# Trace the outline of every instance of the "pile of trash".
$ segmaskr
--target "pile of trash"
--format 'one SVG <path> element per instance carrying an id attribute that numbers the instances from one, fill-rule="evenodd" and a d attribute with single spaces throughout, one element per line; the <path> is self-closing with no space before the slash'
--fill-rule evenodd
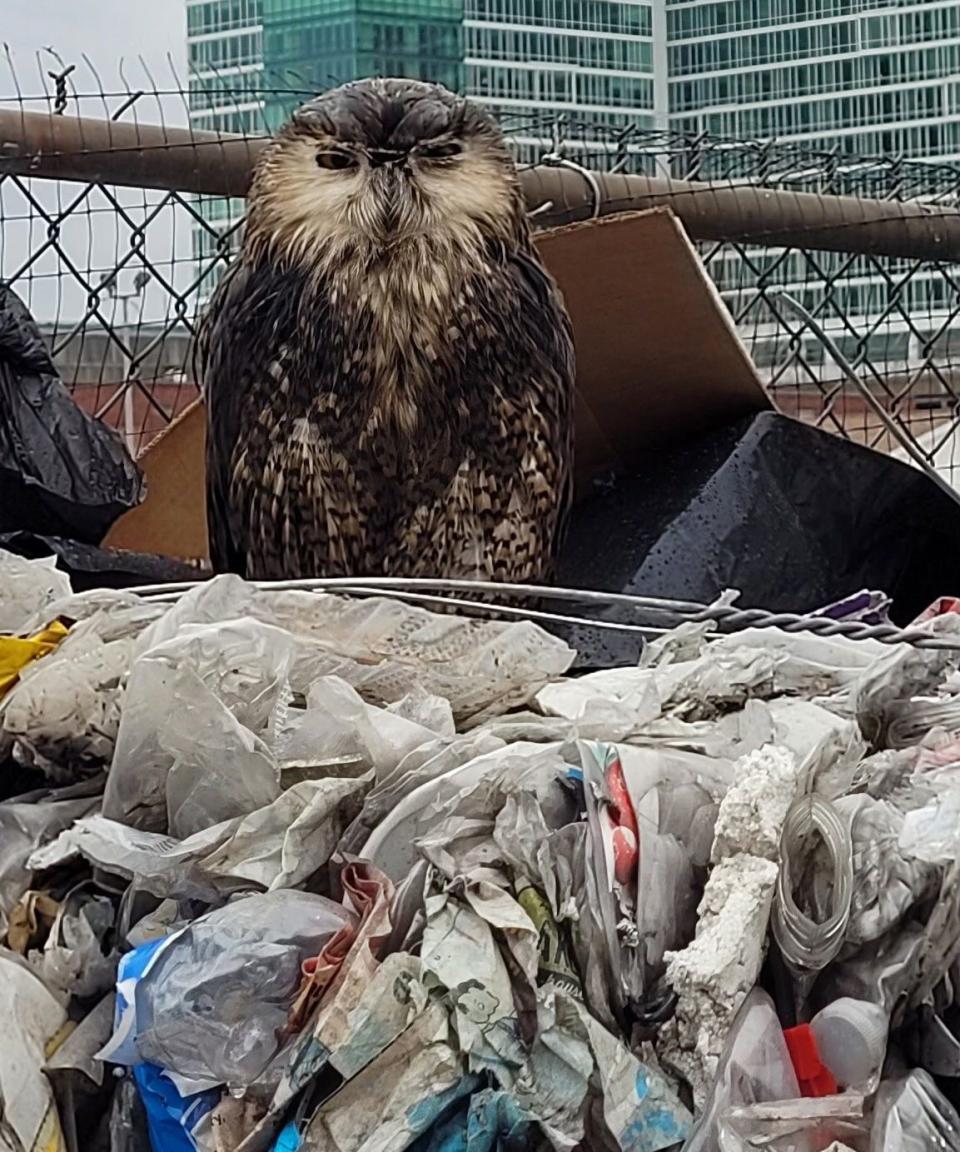
<path id="1" fill-rule="evenodd" d="M 527 619 L 504 622 L 434 613 L 396 600 L 265 589 L 223 576 L 166 599 L 110 589 L 75 594 L 53 565 L 0 552 L 0 925 L 4 1043 L 0 1048 L 0 1148 L 12 1152 L 242 1152 L 561 1149 L 819 1152 L 960 1149 L 960 647 L 924 648 L 756 629 L 719 637 L 708 625 L 686 624 L 650 643 L 637 666 L 570 675 L 575 651 Z M 922 625 L 934 635 L 960 638 L 960 617 L 949 610 Z"/>

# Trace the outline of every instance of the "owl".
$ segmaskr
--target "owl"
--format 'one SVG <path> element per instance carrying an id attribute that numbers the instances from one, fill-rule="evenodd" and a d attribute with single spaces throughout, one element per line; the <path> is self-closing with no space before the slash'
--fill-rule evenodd
<path id="1" fill-rule="evenodd" d="M 198 366 L 207 409 L 207 505 L 212 566 L 255 579 L 355 576 L 441 577 L 532 582 L 548 578 L 571 497 L 574 360 L 571 326 L 558 291 L 534 249 L 516 167 L 496 122 L 478 106 L 438 86 L 400 78 L 348 83 L 303 105 L 262 152 L 252 178 L 241 250 L 210 302 L 198 339 Z"/>

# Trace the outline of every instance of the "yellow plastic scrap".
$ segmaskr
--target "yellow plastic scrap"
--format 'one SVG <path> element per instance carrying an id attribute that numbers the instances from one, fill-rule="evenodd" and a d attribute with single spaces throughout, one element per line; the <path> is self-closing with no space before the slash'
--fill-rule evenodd
<path id="1" fill-rule="evenodd" d="M 15 684 L 23 668 L 53 651 L 62 641 L 68 632 L 68 625 L 60 620 L 55 620 L 45 628 L 29 637 L 0 636 L 0 697 L 4 696 Z"/>

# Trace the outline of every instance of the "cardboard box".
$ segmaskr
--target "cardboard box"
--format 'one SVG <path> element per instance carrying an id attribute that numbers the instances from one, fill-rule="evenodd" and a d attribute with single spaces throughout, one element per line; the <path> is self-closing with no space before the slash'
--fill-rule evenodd
<path id="1" fill-rule="evenodd" d="M 646 444 L 664 446 L 726 419 L 772 407 L 730 316 L 679 222 L 668 209 L 656 209 L 574 224 L 538 235 L 537 246 L 564 294 L 574 327 L 577 361 L 576 448 L 578 482 L 610 468 L 629 466 Z M 140 460 L 148 483 L 147 500 L 115 524 L 104 543 L 110 546 L 189 559 L 206 558 L 204 471 L 205 414 L 199 402 L 188 409 L 146 449 Z"/>

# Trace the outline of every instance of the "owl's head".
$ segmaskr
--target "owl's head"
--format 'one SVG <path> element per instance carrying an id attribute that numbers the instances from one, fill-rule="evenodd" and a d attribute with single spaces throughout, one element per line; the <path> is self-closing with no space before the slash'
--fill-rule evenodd
<path id="1" fill-rule="evenodd" d="M 259 160 L 251 187 L 248 226 L 249 242 L 289 261 L 310 265 L 352 248 L 383 251 L 412 238 L 433 238 L 443 243 L 475 248 L 490 241 L 508 243 L 524 223 L 523 201 L 515 166 L 496 122 L 477 106 L 437 85 L 402 79 L 356 81 L 327 92 L 297 110 Z"/>

